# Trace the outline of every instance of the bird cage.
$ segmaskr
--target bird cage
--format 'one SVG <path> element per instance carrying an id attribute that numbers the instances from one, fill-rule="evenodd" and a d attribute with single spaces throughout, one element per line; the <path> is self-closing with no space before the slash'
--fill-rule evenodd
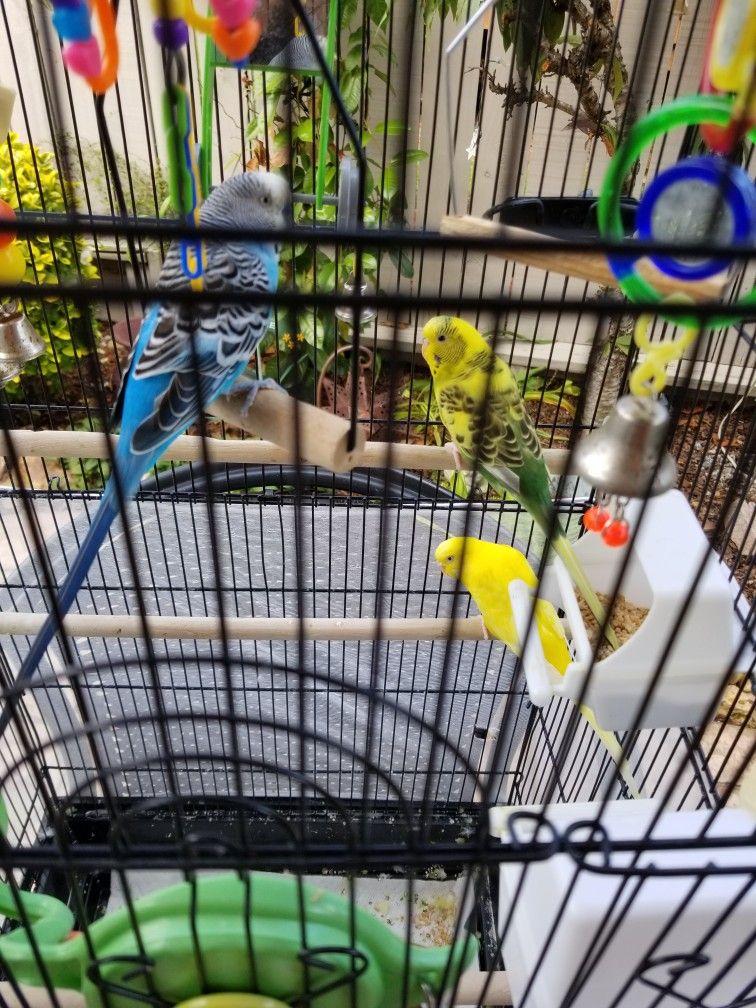
<path id="1" fill-rule="evenodd" d="M 744 1006 L 753 1001 L 754 837 L 754 316 L 754 3 L 632 0 L 540 3 L 364 0 L 119 0 L 5 0 L 0 21 L 0 372 L 4 471 L 0 485 L 0 993 L 2 1005 L 53 1008 L 389 1008 L 470 1005 Z"/>

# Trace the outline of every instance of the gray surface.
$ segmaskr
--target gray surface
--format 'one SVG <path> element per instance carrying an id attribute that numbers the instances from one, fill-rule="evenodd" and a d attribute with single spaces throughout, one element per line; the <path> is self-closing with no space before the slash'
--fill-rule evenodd
<path id="1" fill-rule="evenodd" d="M 236 788 L 229 759 L 234 743 L 230 726 L 220 724 L 217 715 L 234 711 L 244 794 L 274 796 L 300 793 L 288 770 L 304 761 L 306 777 L 339 797 L 361 796 L 365 761 L 377 763 L 405 798 L 421 798 L 426 785 L 431 745 L 430 732 L 393 710 L 383 697 L 416 714 L 475 762 L 482 744 L 472 736 L 476 725 L 487 724 L 493 702 L 510 683 L 513 660 L 498 643 L 364 642 L 312 642 L 303 646 L 304 689 L 300 697 L 296 674 L 271 671 L 271 662 L 299 667 L 297 643 L 230 642 L 232 694 L 227 694 L 222 645 L 217 642 L 153 641 L 157 659 L 171 659 L 160 667 L 160 701 L 169 714 L 168 735 L 181 790 L 193 793 L 225 793 Z M 327 616 L 437 616 L 451 613 L 451 595 L 441 594 L 441 577 L 431 552 L 446 533 L 463 530 L 464 512 L 443 510 L 381 510 L 346 501 L 337 506 L 303 506 L 300 511 L 301 583 L 297 594 L 295 507 L 236 500 L 215 507 L 227 615 L 288 616 Z M 119 792 L 133 796 L 165 793 L 166 781 L 158 758 L 166 751 L 152 712 L 158 710 L 143 641 L 76 641 L 79 661 L 96 669 L 86 677 L 87 702 L 101 757 Z M 200 615 L 218 613 L 214 568 L 205 504 L 151 502 L 132 505 L 129 514 L 146 608 L 150 613 Z M 119 522 L 77 600 L 81 612 L 135 612 L 136 604 L 122 526 Z M 4 546 L 0 606 L 39 611 L 45 608 L 36 569 L 23 554 L 18 501 L 0 500 Z M 76 548 L 75 529 L 85 530 L 92 502 L 43 499 L 35 503 L 48 532 L 47 546 L 55 576 L 60 579 Z M 442 800 L 472 797 L 474 782 L 450 749 L 437 748 L 429 793 Z M 35 688 L 34 695 L 53 734 L 64 728 L 72 691 Z M 79 785 L 90 779 L 92 754 L 70 745 L 58 758 L 75 772 Z M 12 662 L 20 659 L 28 645 L 23 637 L 2 643 Z M 392 789 L 371 775 L 368 793 L 384 799 Z M 377 598 L 379 546 L 382 540 L 385 596 Z M 368 698 L 353 691 L 370 685 L 372 674 L 379 694 L 371 709 Z M 497 538 L 495 519 L 486 518 L 487 537 Z M 300 752 L 299 724 L 312 736 Z M 480 514 L 473 516 L 468 532 L 481 533 Z M 470 599 L 462 595 L 456 612 L 465 613 Z M 60 669 L 58 645 L 47 654 Z M 501 529 L 499 537 L 509 542 L 512 535 Z M 123 716 L 129 725 L 111 724 Z M 39 670 L 49 678 L 51 666 Z"/>

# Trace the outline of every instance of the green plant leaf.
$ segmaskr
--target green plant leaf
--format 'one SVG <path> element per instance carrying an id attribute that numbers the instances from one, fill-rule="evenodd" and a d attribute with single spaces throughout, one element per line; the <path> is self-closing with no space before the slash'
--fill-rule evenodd
<path id="1" fill-rule="evenodd" d="M 409 279 L 414 276 L 414 268 L 412 260 L 406 250 L 400 250 L 390 249 L 389 252 L 390 259 L 399 270 L 401 276 Z"/>
<path id="2" fill-rule="evenodd" d="M 615 56 L 612 62 L 612 101 L 616 107 L 618 99 L 622 93 L 625 81 L 624 79 L 621 61 Z"/>
<path id="3" fill-rule="evenodd" d="M 382 121 L 377 124 L 375 128 L 375 134 L 385 134 L 390 136 L 403 135 L 407 129 L 406 125 L 401 120 L 391 119 L 392 120 Z"/>
<path id="4" fill-rule="evenodd" d="M 324 263 L 318 266 L 317 274 L 318 286 L 320 289 L 333 290 L 336 274 L 336 265 L 335 260 L 327 259 Z"/>
<path id="5" fill-rule="evenodd" d="M 387 0 L 367 0 L 367 8 L 370 19 L 373 23 L 379 27 L 383 26 L 386 22 L 388 17 L 389 7 Z"/>
<path id="6" fill-rule="evenodd" d="M 305 141 L 311 143 L 314 139 L 314 123 L 313 118 L 309 117 L 292 129 L 292 137 L 295 139 Z"/>
<path id="7" fill-rule="evenodd" d="M 545 5 L 543 16 L 543 34 L 550 43 L 556 43 L 562 34 L 566 15 L 564 9 L 560 9 L 553 0 L 549 0 Z"/>
<path id="8" fill-rule="evenodd" d="M 399 168 L 406 161 L 407 164 L 416 163 L 426 159 L 428 156 L 428 152 L 418 149 L 407 149 L 393 157 L 389 163 L 392 166 Z"/>

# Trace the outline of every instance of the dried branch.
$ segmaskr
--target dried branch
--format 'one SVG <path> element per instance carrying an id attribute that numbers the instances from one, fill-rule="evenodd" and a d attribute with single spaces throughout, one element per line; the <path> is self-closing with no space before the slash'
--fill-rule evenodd
<path id="1" fill-rule="evenodd" d="M 497 82 L 495 74 L 483 68 L 488 78 L 488 85 L 492 93 L 506 97 L 503 107 L 507 110 L 507 119 L 511 117 L 514 108 L 530 101 L 536 101 L 550 108 L 556 108 L 571 117 L 571 125 L 585 133 L 592 133 L 592 124 L 587 122 L 584 117 L 579 116 L 578 109 L 566 102 L 560 100 L 543 88 L 532 90 L 526 87 L 513 84 L 502 85 Z"/>
<path id="2" fill-rule="evenodd" d="M 494 75 L 486 71 L 490 88 L 494 93 L 504 95 L 507 119 L 517 105 L 532 101 L 563 111 L 571 117 L 571 126 L 589 135 L 598 135 L 607 140 L 604 128 L 609 114 L 592 79 L 596 77 L 589 69 L 601 61 L 610 82 L 617 66 L 621 83 L 614 106 L 613 129 L 617 130 L 622 113 L 627 103 L 629 77 L 620 46 L 610 0 L 572 0 L 568 13 L 582 41 L 565 51 L 552 45 L 543 46 L 539 62 L 540 76 L 564 76 L 571 82 L 578 95 L 578 109 L 560 100 L 543 87 L 530 88 L 525 84 L 498 85 Z"/>

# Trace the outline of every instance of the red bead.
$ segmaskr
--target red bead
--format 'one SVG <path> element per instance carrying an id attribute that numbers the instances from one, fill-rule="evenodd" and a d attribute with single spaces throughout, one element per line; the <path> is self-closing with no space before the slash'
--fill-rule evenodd
<path id="1" fill-rule="evenodd" d="M 629 536 L 629 525 L 625 520 L 619 519 L 610 522 L 604 529 L 602 533 L 602 538 L 606 545 L 612 547 L 617 547 L 622 546 L 627 543 Z"/>
<path id="2" fill-rule="evenodd" d="M 585 528 L 590 531 L 595 532 L 601 532 L 609 521 L 611 516 L 609 511 L 605 508 L 598 505 L 593 505 L 583 516 L 582 520 Z"/>
<path id="3" fill-rule="evenodd" d="M 14 220 L 16 216 L 14 210 L 4 200 L 0 199 L 0 219 L 7 220 Z M 0 248 L 8 247 L 14 241 L 16 236 L 15 232 L 12 231 L 0 233 Z"/>

